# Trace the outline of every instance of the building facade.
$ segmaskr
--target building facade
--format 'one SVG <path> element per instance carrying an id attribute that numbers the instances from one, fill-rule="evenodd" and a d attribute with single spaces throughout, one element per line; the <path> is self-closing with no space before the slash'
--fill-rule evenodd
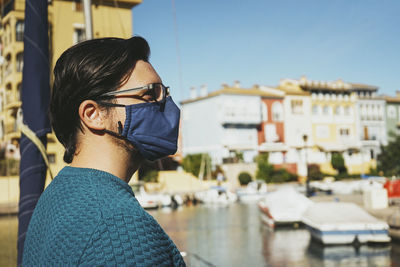
<path id="1" fill-rule="evenodd" d="M 283 119 L 282 93 L 257 86 L 249 89 L 242 89 L 238 82 L 233 86 L 224 85 L 221 89 L 208 94 L 203 88 L 198 96 L 192 89 L 191 99 L 182 102 L 182 125 L 181 142 L 183 155 L 199 153 L 208 153 L 211 157 L 214 165 L 233 162 L 238 154 L 242 155 L 244 162 L 253 162 L 261 147 L 265 150 L 272 148 L 281 152 L 284 140 L 283 127 Z"/>
<path id="2" fill-rule="evenodd" d="M 386 111 L 385 109 L 386 117 L 386 131 L 388 139 L 388 141 L 392 141 L 395 139 L 395 135 L 399 135 L 400 133 L 400 91 L 397 91 L 395 97 L 387 97 L 385 98 L 386 102 Z"/>
<path id="3" fill-rule="evenodd" d="M 20 132 L 17 126 L 19 120 L 22 120 L 21 103 L 21 94 L 23 59 L 23 41 L 25 0 L 0 0 L 1 10 L 1 22 L 0 37 L 1 41 L 0 58 L 0 139 L 2 143 L 2 148 L 9 154 L 10 149 L 17 152 L 13 153 L 15 159 L 19 158 L 19 147 Z M 85 39 L 85 33 L 83 7 L 81 1 L 75 0 L 66 1 L 54 0 L 49 2 L 48 10 L 49 30 L 49 44 L 51 74 L 56 61 L 63 51 L 75 44 Z M 105 0 L 92 2 L 93 31 L 96 38 L 113 36 L 127 38 L 132 36 L 132 8 L 142 0 L 124 0 L 112 1 Z M 53 134 L 49 134 L 47 150 L 53 173 L 57 173 L 64 165 L 63 158 L 64 149 Z"/>

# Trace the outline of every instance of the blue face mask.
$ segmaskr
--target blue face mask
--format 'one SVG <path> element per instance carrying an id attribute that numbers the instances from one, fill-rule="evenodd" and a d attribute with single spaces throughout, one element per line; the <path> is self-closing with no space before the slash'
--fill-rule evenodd
<path id="1" fill-rule="evenodd" d="M 113 106 L 125 107 L 126 113 L 126 119 L 123 128 L 119 121 L 119 134 L 117 134 L 132 143 L 144 158 L 153 161 L 175 153 L 177 149 L 177 145 L 180 116 L 180 110 L 169 95 L 163 103 L 143 103 L 124 106 L 125 105 L 111 104 Z M 111 132 L 107 130 L 106 132 Z"/>

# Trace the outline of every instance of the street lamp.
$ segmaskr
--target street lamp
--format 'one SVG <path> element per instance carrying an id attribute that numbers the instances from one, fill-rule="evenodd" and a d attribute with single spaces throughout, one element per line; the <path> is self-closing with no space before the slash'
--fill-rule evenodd
<path id="1" fill-rule="evenodd" d="M 309 197 L 310 195 L 310 191 L 308 175 L 308 170 L 307 153 L 307 142 L 308 138 L 307 134 L 304 134 L 302 138 L 303 138 L 304 144 L 304 151 L 305 167 L 306 167 L 305 170 L 306 189 L 306 196 Z"/>

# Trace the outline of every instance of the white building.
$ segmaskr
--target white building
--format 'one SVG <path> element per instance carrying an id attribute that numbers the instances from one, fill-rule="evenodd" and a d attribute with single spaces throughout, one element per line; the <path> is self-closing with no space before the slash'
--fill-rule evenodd
<path id="1" fill-rule="evenodd" d="M 235 157 L 235 153 L 242 153 L 244 162 L 253 162 L 259 150 L 258 132 L 262 121 L 262 96 L 271 96 L 271 93 L 263 91 L 256 87 L 249 89 L 242 89 L 238 83 L 233 87 L 223 86 L 223 88 L 214 92 L 206 93 L 204 87 L 199 97 L 193 88 L 191 94 L 191 99 L 181 102 L 182 121 L 181 142 L 181 146 L 183 156 L 188 154 L 203 153 L 207 153 L 211 156 L 213 164 L 220 164 L 229 162 Z"/>

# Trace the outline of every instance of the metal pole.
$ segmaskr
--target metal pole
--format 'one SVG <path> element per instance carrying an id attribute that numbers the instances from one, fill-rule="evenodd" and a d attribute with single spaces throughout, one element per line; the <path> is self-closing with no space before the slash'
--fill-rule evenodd
<path id="1" fill-rule="evenodd" d="M 93 33 L 92 20 L 91 1 L 92 0 L 83 0 L 84 12 L 85 24 L 85 28 L 86 40 L 94 39 L 93 38 Z"/>

